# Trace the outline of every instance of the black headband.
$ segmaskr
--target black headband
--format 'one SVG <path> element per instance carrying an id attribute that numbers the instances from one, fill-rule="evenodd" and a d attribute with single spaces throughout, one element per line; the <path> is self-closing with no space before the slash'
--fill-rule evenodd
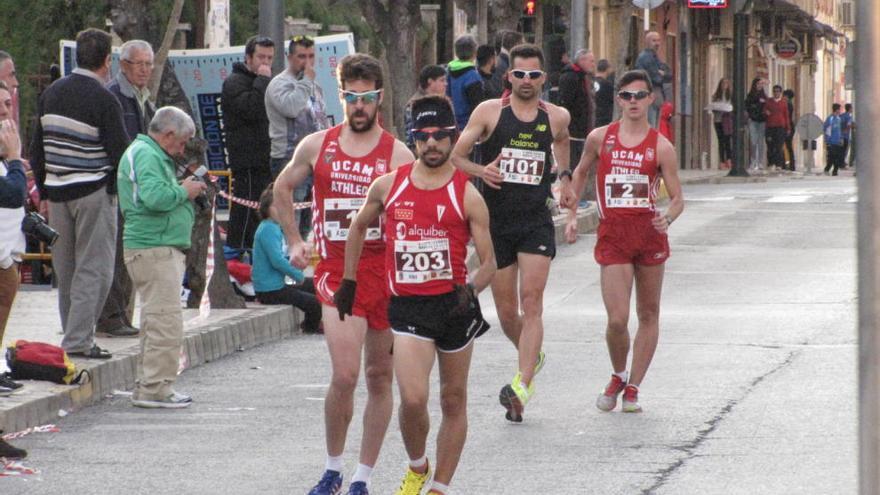
<path id="1" fill-rule="evenodd" d="M 412 110 L 414 118 L 413 121 L 413 128 L 418 129 L 434 127 L 443 128 L 451 127 L 455 126 L 455 118 L 448 104 L 431 101 L 414 102 Z"/>

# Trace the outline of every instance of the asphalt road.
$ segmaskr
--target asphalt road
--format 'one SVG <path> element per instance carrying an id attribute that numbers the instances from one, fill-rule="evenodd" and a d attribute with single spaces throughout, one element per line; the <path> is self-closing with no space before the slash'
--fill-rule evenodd
<path id="1" fill-rule="evenodd" d="M 515 372 L 515 351 L 499 331 L 489 296 L 483 302 L 494 328 L 477 343 L 470 379 L 470 437 L 452 487 L 455 494 L 716 493 L 734 494 L 853 493 L 857 490 L 855 178 L 810 177 L 805 179 L 773 178 L 764 183 L 687 186 L 685 212 L 672 228 L 661 317 L 660 345 L 640 395 L 644 414 L 601 413 L 593 405 L 611 370 L 603 340 L 605 319 L 592 252 L 595 236 L 585 234 L 575 246 L 562 246 L 554 263 L 545 299 L 546 363 L 522 425 L 507 425 L 497 401 L 498 390 Z M 0 479 L 0 494 L 87 494 L 120 493 L 181 494 L 304 494 L 320 475 L 324 461 L 322 403 L 328 376 L 328 360 L 322 337 L 304 336 L 251 350 L 184 373 L 177 388 L 194 396 L 194 406 L 180 411 L 148 411 L 132 408 L 123 395 L 58 420 L 61 432 L 33 434 L 14 442 L 32 453 L 25 464 L 40 471 L 35 475 Z M 393 494 L 407 462 L 395 417 L 373 479 L 372 493 Z M 345 457 L 349 477 L 356 463 L 361 424 L 354 420 Z M 439 425 L 437 397 L 432 398 L 432 426 Z M 364 390 L 358 390 L 356 419 L 365 401 Z"/>

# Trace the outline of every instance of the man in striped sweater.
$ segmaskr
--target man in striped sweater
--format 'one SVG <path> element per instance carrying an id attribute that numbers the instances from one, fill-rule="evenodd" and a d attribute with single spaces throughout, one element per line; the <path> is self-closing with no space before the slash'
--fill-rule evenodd
<path id="1" fill-rule="evenodd" d="M 96 359 L 110 359 L 110 353 L 94 344 L 95 325 L 109 291 L 113 276 L 117 230 L 116 169 L 128 142 L 119 102 L 104 86 L 110 75 L 111 37 L 98 29 L 87 29 L 77 35 L 76 61 L 78 66 L 73 73 L 55 82 L 41 96 L 38 105 L 39 118 L 32 144 L 32 166 L 41 198 L 49 201 L 49 223 L 60 235 L 52 251 L 54 268 L 58 284 L 59 308 L 64 335 L 62 346 L 70 355 Z"/>

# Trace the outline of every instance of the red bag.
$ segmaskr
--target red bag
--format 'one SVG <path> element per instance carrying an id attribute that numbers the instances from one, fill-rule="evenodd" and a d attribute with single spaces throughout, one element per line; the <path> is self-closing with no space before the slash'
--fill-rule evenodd
<path id="1" fill-rule="evenodd" d="M 87 374 L 86 369 L 76 374 L 76 366 L 69 358 L 63 349 L 55 345 L 39 342 L 29 342 L 22 339 L 7 347 L 6 356 L 7 364 L 11 371 L 11 379 L 33 379 L 50 381 L 61 384 L 76 384 L 81 382 L 83 374 Z"/>

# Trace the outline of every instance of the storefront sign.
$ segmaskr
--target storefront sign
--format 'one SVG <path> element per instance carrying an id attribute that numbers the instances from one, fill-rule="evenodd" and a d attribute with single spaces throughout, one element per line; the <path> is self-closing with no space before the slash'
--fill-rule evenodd
<path id="1" fill-rule="evenodd" d="M 782 60 L 793 60 L 801 53 L 801 47 L 799 42 L 793 38 L 788 39 L 775 42 L 773 47 L 776 57 Z"/>
<path id="2" fill-rule="evenodd" d="M 728 7 L 728 0 L 688 0 L 688 8 L 724 8 Z"/>

